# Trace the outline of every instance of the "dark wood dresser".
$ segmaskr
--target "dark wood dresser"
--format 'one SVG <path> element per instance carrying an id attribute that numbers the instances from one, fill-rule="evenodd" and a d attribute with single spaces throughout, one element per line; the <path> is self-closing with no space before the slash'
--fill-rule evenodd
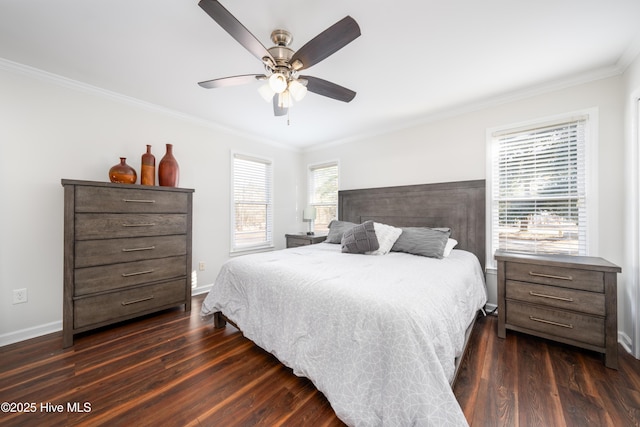
<path id="1" fill-rule="evenodd" d="M 505 338 L 507 329 L 526 333 L 599 352 L 605 354 L 605 365 L 610 368 L 617 369 L 617 273 L 621 272 L 621 268 L 601 258 L 557 255 L 529 255 L 497 251 L 495 255 L 498 265 L 498 337 Z"/>
<path id="2" fill-rule="evenodd" d="M 175 306 L 184 305 L 186 311 L 191 310 L 191 296 L 192 200 L 194 190 L 190 189 L 68 180 L 63 179 L 64 195 L 64 286 L 63 309 L 63 346 L 72 346 L 75 334 Z"/>

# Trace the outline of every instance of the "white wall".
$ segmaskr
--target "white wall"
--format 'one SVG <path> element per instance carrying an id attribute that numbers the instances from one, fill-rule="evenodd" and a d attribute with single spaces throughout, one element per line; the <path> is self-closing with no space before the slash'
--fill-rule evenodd
<path id="1" fill-rule="evenodd" d="M 453 117 L 417 125 L 413 128 L 342 144 L 335 144 L 305 152 L 303 156 L 304 165 L 330 159 L 340 159 L 340 189 L 347 189 L 479 179 L 486 178 L 486 130 L 490 128 L 596 107 L 599 111 L 598 193 L 599 197 L 599 241 L 597 253 L 591 255 L 603 257 L 621 266 L 624 272 L 618 278 L 620 297 L 624 297 L 626 279 L 623 240 L 625 236 L 623 224 L 624 190 L 624 147 L 623 116 L 624 109 L 622 77 L 614 77 L 479 109 Z M 628 303 L 622 300 L 618 305 L 623 335 L 631 335 L 629 324 L 622 320 L 627 319 Z M 489 272 L 487 276 L 490 303 L 496 304 L 496 283 L 495 272 Z"/>
<path id="2" fill-rule="evenodd" d="M 73 88 L 73 83 L 0 67 L 0 193 L 1 197 L 0 244 L 0 345 L 28 337 L 60 329 L 62 316 L 63 216 L 63 190 L 60 179 L 108 181 L 108 170 L 122 155 L 139 173 L 141 156 L 149 143 L 158 163 L 164 153 L 166 143 L 174 143 L 174 153 L 180 165 L 180 187 L 194 188 L 193 245 L 194 270 L 200 261 L 206 262 L 206 270 L 198 273 L 198 285 L 211 285 L 220 266 L 229 257 L 229 170 L 231 149 L 271 158 L 274 162 L 275 208 L 275 240 L 278 248 L 284 247 L 284 233 L 304 229 L 297 210 L 300 152 L 254 141 L 146 106 L 83 88 Z M 19 288 L 28 288 L 28 303 L 12 305 L 12 291 Z"/>
<path id="3" fill-rule="evenodd" d="M 636 358 L 640 358 L 640 262 L 640 146 L 640 109 L 639 105 L 640 93 L 640 57 L 639 55 L 623 75 L 625 103 L 624 127 L 625 133 L 625 186 L 626 202 L 624 211 L 626 215 L 624 224 L 625 230 L 625 238 L 624 243 L 626 259 L 625 265 L 628 277 L 621 303 L 626 306 L 625 318 L 621 320 L 625 330 L 633 334 L 633 353 Z"/>

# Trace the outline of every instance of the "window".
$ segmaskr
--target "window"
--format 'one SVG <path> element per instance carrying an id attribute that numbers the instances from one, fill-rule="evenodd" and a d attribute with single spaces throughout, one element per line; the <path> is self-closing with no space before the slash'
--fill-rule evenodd
<path id="1" fill-rule="evenodd" d="M 586 255 L 588 251 L 589 223 L 593 215 L 588 212 L 597 204 L 590 193 L 591 188 L 587 174 L 595 171 L 587 167 L 589 140 L 589 113 L 516 128 L 497 130 L 490 133 L 491 151 L 490 189 L 491 201 L 491 235 L 490 261 L 486 265 L 495 265 L 492 255 L 497 249 L 529 253 L 547 253 L 577 255 Z M 587 201 L 592 205 L 588 210 Z"/>
<path id="2" fill-rule="evenodd" d="M 272 178 L 272 161 L 236 153 L 232 153 L 232 229 L 232 252 L 273 247 L 273 201 Z"/>
<path id="3" fill-rule="evenodd" d="M 328 232 L 328 225 L 332 220 L 337 218 L 338 192 L 338 162 L 334 162 L 317 165 L 313 165 L 309 167 L 308 184 L 309 204 L 316 208 L 315 231 L 322 232 Z"/>

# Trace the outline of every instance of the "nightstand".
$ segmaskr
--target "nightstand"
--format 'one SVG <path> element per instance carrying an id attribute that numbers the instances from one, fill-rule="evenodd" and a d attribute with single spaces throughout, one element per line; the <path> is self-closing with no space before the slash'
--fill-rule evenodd
<path id="1" fill-rule="evenodd" d="M 605 354 L 605 365 L 610 368 L 617 369 L 617 273 L 621 272 L 621 268 L 601 258 L 563 255 L 530 255 L 497 251 L 494 258 L 498 261 L 498 337 L 505 338 L 507 329 L 521 332 L 599 352 Z"/>
<path id="2" fill-rule="evenodd" d="M 299 233 L 295 234 L 286 234 L 286 247 L 290 248 L 315 244 L 320 243 L 326 240 L 327 235 L 308 235 L 305 233 Z"/>

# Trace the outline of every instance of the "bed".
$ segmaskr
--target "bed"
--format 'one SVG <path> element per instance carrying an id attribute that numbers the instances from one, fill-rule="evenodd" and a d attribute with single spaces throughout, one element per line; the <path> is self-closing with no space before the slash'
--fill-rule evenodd
<path id="1" fill-rule="evenodd" d="M 214 317 L 217 326 L 223 326 L 227 319 L 239 328 L 246 337 L 274 355 L 297 375 L 309 378 L 325 395 L 340 419 L 350 426 L 467 425 L 451 388 L 474 320 L 486 302 L 483 268 L 484 254 L 484 181 L 459 182 L 343 191 L 339 193 L 340 220 L 360 224 L 369 221 L 396 227 L 451 227 L 451 237 L 459 242 L 447 257 L 440 259 L 393 251 L 385 255 L 362 255 L 342 253 L 340 244 L 326 243 L 237 257 L 224 264 L 211 290 L 203 302 L 202 315 Z"/>

